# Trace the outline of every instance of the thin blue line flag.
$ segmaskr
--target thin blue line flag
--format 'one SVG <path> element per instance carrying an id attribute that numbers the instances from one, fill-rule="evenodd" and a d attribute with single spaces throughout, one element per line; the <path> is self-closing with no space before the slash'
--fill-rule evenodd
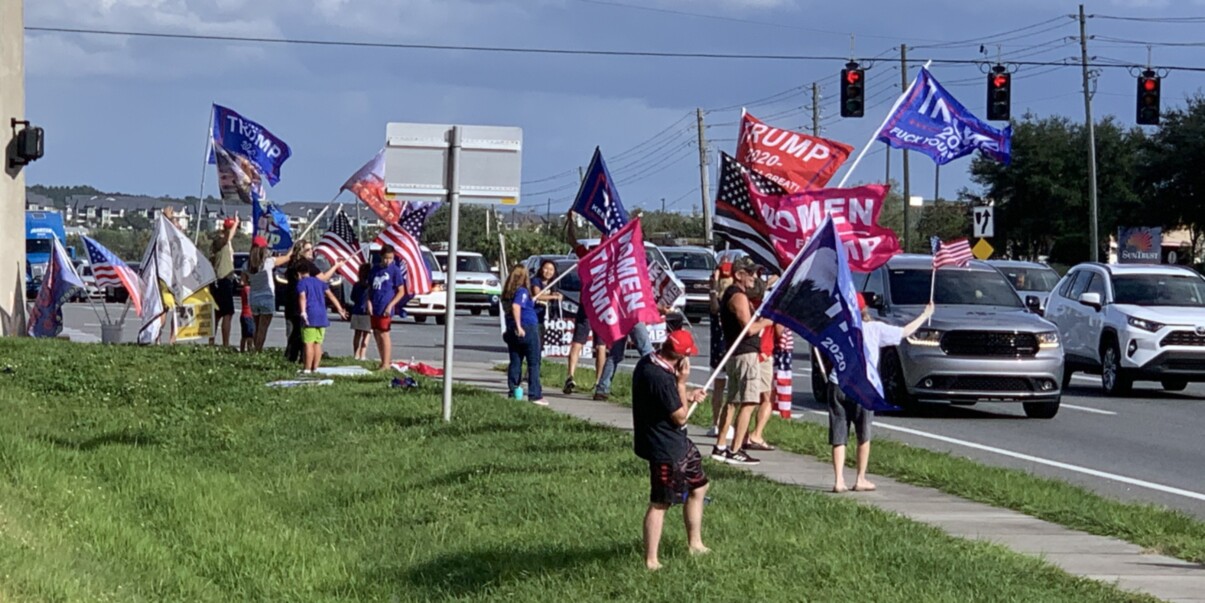
<path id="1" fill-rule="evenodd" d="M 878 131 L 877 139 L 894 148 L 920 152 L 942 165 L 978 150 L 998 162 L 1009 164 L 1011 159 L 1011 125 L 1000 130 L 984 122 L 975 116 L 937 82 L 926 68 L 922 67 L 919 73 L 907 90 L 896 103 Z"/>
<path id="2" fill-rule="evenodd" d="M 57 237 L 53 241 L 53 247 L 50 261 L 28 319 L 28 335 L 32 337 L 57 337 L 63 328 L 62 307 L 70 298 L 75 289 L 84 287 L 84 283 L 75 271 L 73 262 Z"/>
<path id="3" fill-rule="evenodd" d="M 629 221 L 629 217 L 621 201 L 599 149 L 597 146 L 585 175 L 572 209 L 595 225 L 606 238 L 624 227 Z"/>
<path id="4" fill-rule="evenodd" d="M 855 287 L 843 244 L 831 217 L 827 217 L 808 243 L 792 262 L 763 303 L 758 313 L 789 328 L 822 352 L 842 392 L 850 399 L 870 410 L 897 410 L 884 399 L 882 384 L 876 368 L 868 363 Z"/>

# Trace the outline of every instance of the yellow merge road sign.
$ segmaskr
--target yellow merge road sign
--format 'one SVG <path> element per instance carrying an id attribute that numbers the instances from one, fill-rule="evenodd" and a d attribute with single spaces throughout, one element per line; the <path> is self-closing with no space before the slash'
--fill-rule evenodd
<path id="1" fill-rule="evenodd" d="M 986 240 L 981 238 L 973 247 L 972 251 L 975 257 L 980 260 L 985 260 L 991 257 L 994 251 L 994 249 Z"/>

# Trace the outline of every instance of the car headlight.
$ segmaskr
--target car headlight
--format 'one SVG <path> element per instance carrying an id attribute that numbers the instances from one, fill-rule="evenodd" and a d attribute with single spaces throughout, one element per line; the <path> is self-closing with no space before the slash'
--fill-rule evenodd
<path id="1" fill-rule="evenodd" d="M 939 345 L 943 334 L 941 331 L 933 329 L 919 329 L 907 338 L 908 342 L 914 345 L 921 346 L 935 347 Z"/>
<path id="2" fill-rule="evenodd" d="M 1043 332 L 1041 333 L 1037 333 L 1036 336 L 1040 349 L 1049 349 L 1059 347 L 1059 340 L 1057 332 Z"/>
<path id="3" fill-rule="evenodd" d="M 1156 322 L 1135 317 L 1128 317 L 1127 321 L 1129 325 L 1151 332 L 1157 332 L 1165 326 L 1164 324 Z"/>
<path id="4" fill-rule="evenodd" d="M 491 279 L 486 281 L 486 286 L 490 288 L 496 288 L 502 286 L 499 280 Z"/>

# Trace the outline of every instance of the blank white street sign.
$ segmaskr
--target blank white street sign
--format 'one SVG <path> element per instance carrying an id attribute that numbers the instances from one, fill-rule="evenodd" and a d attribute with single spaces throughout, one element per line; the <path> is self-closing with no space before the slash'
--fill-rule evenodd
<path id="1" fill-rule="evenodd" d="M 994 208 L 989 206 L 982 207 L 973 207 L 973 222 L 972 226 L 974 238 L 989 238 L 994 236 Z"/>

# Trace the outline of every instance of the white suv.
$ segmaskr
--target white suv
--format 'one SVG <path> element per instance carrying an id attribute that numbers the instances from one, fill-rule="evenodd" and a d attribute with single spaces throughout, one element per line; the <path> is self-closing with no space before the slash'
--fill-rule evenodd
<path id="1" fill-rule="evenodd" d="M 1064 386 L 1074 370 L 1101 374 L 1102 387 L 1108 395 L 1125 395 L 1135 380 L 1158 381 L 1168 391 L 1182 391 L 1190 381 L 1205 381 L 1205 278 L 1190 268 L 1171 265 L 1110 265 L 1087 263 L 1074 267 L 1058 284 L 1048 300 L 1045 318 L 1058 326 L 1065 354 Z"/>

